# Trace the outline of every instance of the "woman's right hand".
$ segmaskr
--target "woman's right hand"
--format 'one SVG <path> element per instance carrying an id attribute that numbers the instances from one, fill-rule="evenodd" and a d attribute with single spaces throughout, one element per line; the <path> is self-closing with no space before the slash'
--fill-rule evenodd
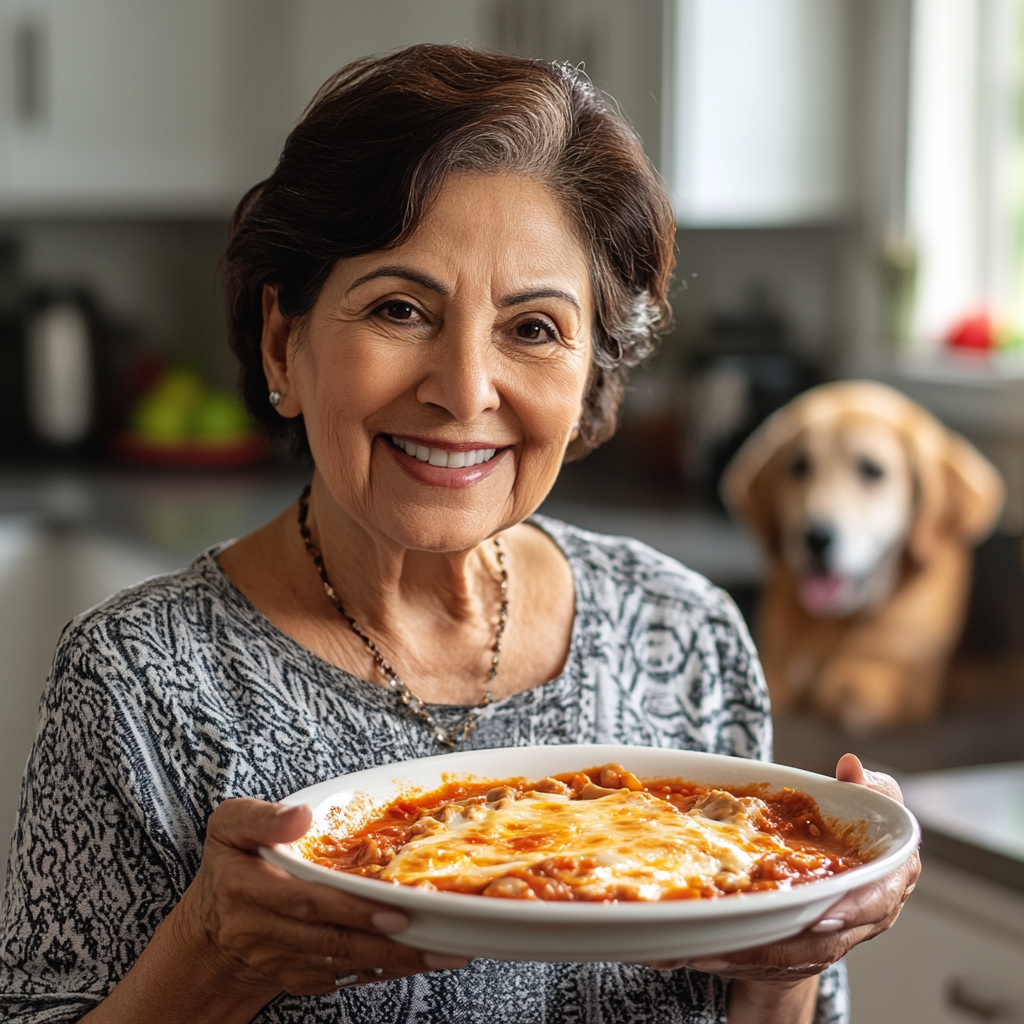
<path id="1" fill-rule="evenodd" d="M 366 901 L 328 886 L 299 880 L 261 859 L 257 847 L 296 840 L 304 834 L 311 822 L 310 808 L 286 806 L 248 799 L 228 799 L 210 816 L 202 861 L 196 877 L 177 906 L 159 927 L 137 963 L 100 1007 L 87 1016 L 88 1024 L 156 1018 L 154 1008 L 161 1007 L 160 1020 L 204 1021 L 249 1021 L 261 1007 L 282 992 L 308 995 L 430 971 L 462 968 L 469 962 L 466 958 L 424 952 L 398 943 L 387 937 L 408 927 L 406 916 L 392 908 Z"/>
<path id="2" fill-rule="evenodd" d="M 257 856 L 257 847 L 299 839 L 308 830 L 312 817 L 308 807 L 291 807 L 246 799 L 229 799 L 210 816 L 202 864 L 180 907 L 237 979 L 297 994 L 313 994 L 335 991 L 338 982 L 356 973 L 361 984 L 441 969 L 465 967 L 468 959 L 427 953 L 396 943 L 386 936 L 403 931 L 409 923 L 405 915 L 392 908 L 372 903 L 327 886 L 297 879 Z"/>

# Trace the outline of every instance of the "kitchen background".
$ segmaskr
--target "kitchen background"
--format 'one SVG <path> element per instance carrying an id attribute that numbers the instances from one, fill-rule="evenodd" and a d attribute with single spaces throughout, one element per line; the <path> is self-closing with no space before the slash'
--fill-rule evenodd
<path id="1" fill-rule="evenodd" d="M 633 377 L 618 438 L 562 475 L 544 510 L 596 530 L 637 536 L 725 585 L 752 620 L 763 567 L 753 542 L 728 520 L 715 495 L 716 477 L 741 438 L 765 415 L 814 382 L 854 375 L 891 382 L 970 438 L 1003 472 L 1010 496 L 998 532 L 979 549 L 963 654 L 974 667 L 971 687 L 953 688 L 937 722 L 894 734 L 852 738 L 800 713 L 777 721 L 777 759 L 827 773 L 848 746 L 900 776 L 926 828 L 923 882 L 896 929 L 850 955 L 855 1022 L 1024 1021 L 1024 326 L 1024 43 L 1023 0 L 222 0 L 0 0 L 0 844 L 6 850 L 39 698 L 59 631 L 69 618 L 127 584 L 183 564 L 207 544 L 249 531 L 293 500 L 307 472 L 253 434 L 237 404 L 216 272 L 231 210 L 246 188 L 270 172 L 283 140 L 320 82 L 350 59 L 418 41 L 457 41 L 577 62 L 622 107 L 672 191 L 681 227 L 674 298 L 676 321 L 659 354 Z"/>

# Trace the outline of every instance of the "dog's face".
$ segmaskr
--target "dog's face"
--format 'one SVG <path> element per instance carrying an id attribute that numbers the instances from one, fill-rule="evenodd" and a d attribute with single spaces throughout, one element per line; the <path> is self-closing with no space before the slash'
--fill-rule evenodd
<path id="1" fill-rule="evenodd" d="M 797 578 L 800 599 L 807 610 L 817 616 L 839 617 L 883 603 L 898 585 L 905 554 L 913 565 L 926 566 L 943 543 L 974 544 L 990 530 L 1002 506 L 1003 486 L 997 471 L 969 444 L 896 390 L 875 382 L 849 381 L 819 386 L 803 394 L 770 417 L 746 441 L 723 474 L 721 487 L 724 503 L 758 535 L 772 559 L 784 561 Z"/>
<path id="2" fill-rule="evenodd" d="M 776 495 L 781 554 L 799 580 L 800 602 L 814 615 L 826 617 L 846 615 L 886 599 L 895 583 L 901 554 L 910 529 L 913 514 L 914 486 L 907 451 L 899 435 L 887 423 L 851 414 L 805 427 L 780 455 Z"/>

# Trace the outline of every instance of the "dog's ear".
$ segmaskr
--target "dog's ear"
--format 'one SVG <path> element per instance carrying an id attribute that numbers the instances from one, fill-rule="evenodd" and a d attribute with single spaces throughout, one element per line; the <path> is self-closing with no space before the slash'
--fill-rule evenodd
<path id="1" fill-rule="evenodd" d="M 720 481 L 719 492 L 723 502 L 734 517 L 743 522 L 755 533 L 768 553 L 774 557 L 780 553 L 780 535 L 777 517 L 775 493 L 779 475 L 784 469 L 787 450 L 805 426 L 804 404 L 796 401 L 774 413 L 750 435 L 727 466 Z"/>
<path id="2" fill-rule="evenodd" d="M 921 409 L 922 415 L 915 417 L 906 433 L 915 472 L 917 495 L 916 515 L 908 540 L 908 549 L 915 560 L 923 564 L 931 558 L 937 544 L 945 537 L 954 537 L 968 544 L 978 543 L 992 530 L 1003 507 L 1005 490 L 1001 476 L 992 464 L 962 437 L 946 429 Z"/>

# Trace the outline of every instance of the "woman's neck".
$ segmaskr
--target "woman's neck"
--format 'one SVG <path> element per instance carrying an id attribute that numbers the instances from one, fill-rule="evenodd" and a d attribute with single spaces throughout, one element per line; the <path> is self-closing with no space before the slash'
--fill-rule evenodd
<path id="1" fill-rule="evenodd" d="M 432 552 L 409 548 L 363 525 L 335 502 L 319 474 L 315 475 L 308 501 L 309 510 L 307 521 L 313 543 L 321 553 L 329 579 L 349 614 L 374 631 L 393 629 L 396 622 L 409 622 L 408 616 L 436 618 L 438 628 L 484 617 L 491 619 L 495 602 L 498 574 L 496 563 L 485 542 L 460 552 Z"/>
<path id="2" fill-rule="evenodd" d="M 431 703 L 476 704 L 487 690 L 502 601 L 497 562 L 491 543 L 482 542 L 461 553 L 441 553 L 411 549 L 375 535 L 318 490 L 324 485 L 314 480 L 308 519 L 313 539 L 322 552 L 331 583 L 346 608 L 418 697 Z M 315 566 L 300 536 L 297 506 L 293 505 L 270 523 L 220 552 L 217 560 L 233 584 L 277 628 L 327 662 L 378 685 L 386 682 L 370 651 L 326 597 Z M 574 613 L 574 583 L 568 563 L 551 539 L 537 529 L 518 524 L 501 533 L 510 580 L 507 628 L 502 637 L 500 674 L 492 683 L 496 699 L 552 679 L 561 671 L 567 657 Z"/>

